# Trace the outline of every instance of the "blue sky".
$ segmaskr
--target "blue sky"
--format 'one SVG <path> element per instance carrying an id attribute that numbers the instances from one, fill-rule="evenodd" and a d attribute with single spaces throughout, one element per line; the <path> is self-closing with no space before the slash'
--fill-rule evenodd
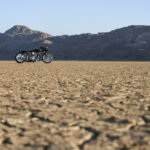
<path id="1" fill-rule="evenodd" d="M 0 32 L 4 33 L 3 32 L 15 25 L 23 25 L 27 26 L 32 29 L 39 30 L 54 35 L 73 34 L 88 33 L 92 33 L 105 32 L 110 31 L 114 29 L 130 25 L 150 25 L 150 0 L 0 0 L 0 21 L 1 19 L 0 28 Z"/>

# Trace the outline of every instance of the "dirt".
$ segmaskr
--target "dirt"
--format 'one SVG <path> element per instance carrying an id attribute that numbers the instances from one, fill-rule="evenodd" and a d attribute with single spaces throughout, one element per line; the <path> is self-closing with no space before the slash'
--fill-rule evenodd
<path id="1" fill-rule="evenodd" d="M 150 62 L 101 62 L 59 61 L 55 61 L 50 64 L 45 64 L 41 62 L 17 64 L 16 62 L 4 62 L 0 62 L 0 150 L 84 150 L 150 150 Z"/>

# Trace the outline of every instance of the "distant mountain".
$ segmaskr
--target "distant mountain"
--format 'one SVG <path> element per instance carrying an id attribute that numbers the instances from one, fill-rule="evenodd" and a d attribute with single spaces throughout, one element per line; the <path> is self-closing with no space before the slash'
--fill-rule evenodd
<path id="1" fill-rule="evenodd" d="M 57 36 L 53 36 L 46 33 L 41 32 L 32 30 L 24 26 L 17 25 L 8 30 L 4 33 L 0 33 L 0 59 L 13 59 L 16 53 L 21 50 L 29 50 L 33 48 L 37 48 L 41 46 L 45 46 L 49 47 L 55 59 L 64 60 L 150 60 L 150 26 L 131 26 L 119 29 L 104 33 L 92 34 L 88 33 L 86 34 L 67 36 L 69 35 Z"/>
<path id="2" fill-rule="evenodd" d="M 39 47 L 40 46 L 40 43 L 42 43 L 44 39 L 51 37 L 52 36 L 46 33 L 41 32 L 32 30 L 24 26 L 19 26 L 17 25 L 13 27 L 5 32 L 4 34 L 0 35 L 0 59 L 13 59 L 16 53 L 17 52 L 21 50 L 30 49 L 35 47 Z M 37 44 L 38 42 L 39 44 Z"/>

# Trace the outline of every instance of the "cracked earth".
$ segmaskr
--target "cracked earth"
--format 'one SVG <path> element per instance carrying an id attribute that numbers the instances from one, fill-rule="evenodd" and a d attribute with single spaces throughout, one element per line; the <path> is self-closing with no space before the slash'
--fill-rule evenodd
<path id="1" fill-rule="evenodd" d="M 50 64 L 45 64 L 41 62 L 17 64 L 16 62 L 1 61 L 0 64 L 0 149 L 3 150 L 85 150 L 150 150 L 150 62 L 103 62 L 55 61 Z"/>

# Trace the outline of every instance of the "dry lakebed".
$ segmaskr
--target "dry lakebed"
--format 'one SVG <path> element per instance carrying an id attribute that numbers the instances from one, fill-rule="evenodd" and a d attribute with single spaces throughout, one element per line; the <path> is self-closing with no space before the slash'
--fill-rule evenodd
<path id="1" fill-rule="evenodd" d="M 15 61 L 1 61 L 0 64 L 0 150 L 150 150 L 150 62 L 98 62 L 86 61 L 55 61 L 50 64 L 45 64 L 42 62 L 17 64 Z"/>

